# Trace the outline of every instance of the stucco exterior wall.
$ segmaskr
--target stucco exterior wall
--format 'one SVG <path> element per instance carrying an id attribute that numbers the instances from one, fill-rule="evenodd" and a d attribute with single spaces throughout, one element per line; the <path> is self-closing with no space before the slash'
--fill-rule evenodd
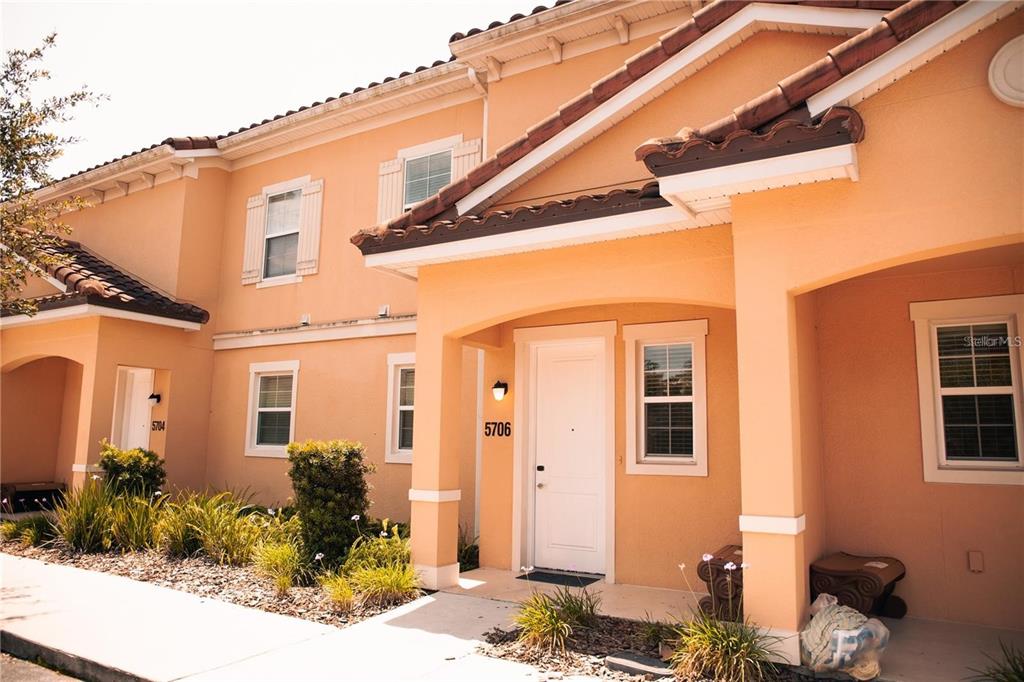
<path id="1" fill-rule="evenodd" d="M 892 555 L 906 563 L 907 576 L 896 591 L 907 600 L 911 616 L 1019 628 L 1024 627 L 1024 588 L 1019 579 L 1024 571 L 1024 491 L 1018 486 L 925 483 L 923 478 L 914 328 L 909 316 L 909 302 L 1024 293 L 1010 266 L 849 280 L 818 291 L 818 350 L 822 395 L 823 483 L 828 551 Z M 984 552 L 985 572 L 970 573 L 966 556 L 969 549 Z"/>
<path id="2" fill-rule="evenodd" d="M 55 478 L 65 391 L 65 380 L 70 362 L 63 358 L 49 357 L 31 362 L 4 373 L 0 379 L 0 403 L 0 422 L 3 426 L 0 438 L 0 478 L 5 482 L 46 482 L 65 479 Z"/>
<path id="3" fill-rule="evenodd" d="M 687 578 L 696 590 L 702 586 L 694 570 L 702 554 L 740 540 L 736 519 L 739 514 L 739 461 L 734 312 L 723 308 L 648 303 L 592 306 L 547 312 L 500 324 L 501 348 L 487 351 L 485 363 L 485 386 L 501 379 L 513 383 L 515 364 L 514 329 L 610 320 L 618 322 L 615 346 L 615 499 L 615 551 L 616 582 L 685 589 L 686 585 L 677 565 L 687 563 Z M 707 338 L 708 443 L 709 475 L 705 477 L 626 474 L 625 343 L 622 338 L 622 324 L 688 320 L 708 319 L 709 331 Z M 513 438 L 485 438 L 482 452 L 483 468 L 481 488 L 481 561 L 484 566 L 506 569 L 510 567 L 512 542 L 512 518 Z M 508 421 L 518 428 L 512 413 L 514 401 L 511 394 L 501 402 L 485 399 L 484 421 Z"/>

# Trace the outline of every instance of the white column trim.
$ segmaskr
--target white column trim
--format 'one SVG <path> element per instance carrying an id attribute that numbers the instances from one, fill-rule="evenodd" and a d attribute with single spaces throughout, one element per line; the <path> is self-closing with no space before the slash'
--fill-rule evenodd
<path id="1" fill-rule="evenodd" d="M 72 472 L 77 473 L 94 473 L 103 471 L 102 467 L 97 464 L 72 464 Z"/>
<path id="2" fill-rule="evenodd" d="M 447 490 L 431 490 L 417 489 L 409 488 L 409 500 L 416 502 L 429 502 L 436 503 L 453 502 L 461 500 L 461 489 Z"/>
<path id="3" fill-rule="evenodd" d="M 806 528 L 806 516 L 802 514 L 797 517 L 756 515 L 740 515 L 739 520 L 740 531 L 746 533 L 759 533 L 783 535 L 798 535 L 804 532 Z"/>

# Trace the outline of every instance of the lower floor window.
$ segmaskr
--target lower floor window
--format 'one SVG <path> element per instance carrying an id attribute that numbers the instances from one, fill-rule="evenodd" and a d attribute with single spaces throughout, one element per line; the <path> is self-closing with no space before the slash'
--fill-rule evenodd
<path id="1" fill-rule="evenodd" d="M 248 455 L 267 456 L 286 456 L 285 447 L 294 440 L 295 402 L 297 387 L 298 361 L 285 361 L 283 362 L 255 363 L 250 364 L 250 379 L 249 422 L 246 451 Z"/>
<path id="2" fill-rule="evenodd" d="M 415 406 L 415 353 L 391 353 L 387 357 L 388 380 L 387 392 L 388 408 L 386 418 L 385 461 L 389 463 L 400 463 L 407 464 L 412 462 Z"/>

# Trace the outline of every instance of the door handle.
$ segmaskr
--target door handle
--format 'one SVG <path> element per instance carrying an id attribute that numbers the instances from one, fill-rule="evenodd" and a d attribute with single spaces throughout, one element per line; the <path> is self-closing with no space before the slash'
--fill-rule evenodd
<path id="1" fill-rule="evenodd" d="M 537 488 L 544 488 L 545 483 L 539 482 L 536 485 Z"/>

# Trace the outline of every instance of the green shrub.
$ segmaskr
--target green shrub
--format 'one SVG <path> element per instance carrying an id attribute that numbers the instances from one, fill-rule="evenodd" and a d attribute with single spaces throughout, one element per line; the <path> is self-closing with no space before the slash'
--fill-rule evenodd
<path id="1" fill-rule="evenodd" d="M 0 536 L 5 540 L 18 540 L 22 546 L 38 546 L 54 538 L 54 530 L 52 522 L 46 515 L 35 515 L 14 520 L 4 521 L 0 526 Z"/>
<path id="2" fill-rule="evenodd" d="M 364 603 L 376 606 L 388 606 L 404 602 L 419 594 L 419 579 L 416 571 L 411 565 L 407 564 L 392 564 L 375 567 L 358 569 L 349 576 L 349 581 Z"/>
<path id="3" fill-rule="evenodd" d="M 254 564 L 259 573 L 273 580 L 279 596 L 284 596 L 290 588 L 294 586 L 306 570 L 306 565 L 297 546 L 290 542 L 262 542 L 256 548 L 253 554 Z"/>
<path id="4" fill-rule="evenodd" d="M 518 639 L 528 646 L 545 649 L 552 654 L 564 654 L 566 640 L 573 634 L 572 626 L 550 597 L 540 592 L 534 592 L 531 597 L 521 603 L 519 612 L 514 619 L 520 629 Z"/>
<path id="5" fill-rule="evenodd" d="M 112 543 L 111 528 L 115 496 L 105 482 L 94 480 L 87 480 L 82 487 L 68 491 L 56 505 L 54 511 L 54 524 L 57 538 L 70 549 L 83 552 L 96 552 L 110 550 Z"/>
<path id="6" fill-rule="evenodd" d="M 193 492 L 179 494 L 176 498 L 164 503 L 157 526 L 158 548 L 172 557 L 182 558 L 196 556 L 204 548 L 200 529 L 206 506 L 215 503 L 216 496 L 205 495 Z"/>
<path id="7" fill-rule="evenodd" d="M 599 606 L 602 598 L 597 594 L 591 594 L 586 588 L 577 591 L 573 591 L 567 587 L 559 587 L 551 598 L 551 602 L 569 624 L 573 626 L 592 627 L 596 624 Z"/>
<path id="8" fill-rule="evenodd" d="M 457 552 L 460 571 L 467 571 L 479 568 L 479 547 L 477 543 L 478 538 L 472 536 L 469 531 L 460 524 L 459 531 Z"/>
<path id="9" fill-rule="evenodd" d="M 764 633 L 749 623 L 725 621 L 699 611 L 691 621 L 678 627 L 678 646 L 671 660 L 677 675 L 684 679 L 707 678 L 723 682 L 758 682 L 774 679 L 776 670 L 772 661 L 776 658 L 774 650 L 779 638 Z"/>
<path id="10" fill-rule="evenodd" d="M 662 641 L 668 641 L 674 636 L 675 630 L 668 624 L 654 619 L 649 613 L 645 613 L 645 617 L 641 621 L 641 635 L 644 642 L 647 646 L 653 649 L 658 648 Z"/>
<path id="11" fill-rule="evenodd" d="M 373 471 L 373 467 L 364 461 L 364 448 L 359 442 L 334 440 L 329 442 L 310 441 L 288 444 L 290 466 L 289 472 L 295 493 L 296 507 L 302 520 L 302 532 L 306 550 L 312 554 L 322 554 L 324 563 L 332 567 L 340 564 L 358 534 L 356 519 L 365 517 L 369 506 L 368 494 L 370 489 L 365 476 Z"/>
<path id="12" fill-rule="evenodd" d="M 152 549 L 158 546 L 158 523 L 161 513 L 163 497 L 157 496 L 151 499 L 139 496 L 117 497 L 113 502 L 111 513 L 111 534 L 114 545 L 125 551 L 136 551 Z"/>
<path id="13" fill-rule="evenodd" d="M 354 604 L 354 593 L 349 581 L 342 575 L 334 572 L 321 574 L 318 580 L 319 584 L 335 609 L 340 612 L 344 613 L 350 611 Z"/>
<path id="14" fill-rule="evenodd" d="M 159 491 L 166 481 L 166 474 L 163 460 L 154 452 L 138 448 L 123 450 L 104 440 L 101 444 L 101 453 L 99 465 L 104 472 L 107 483 L 117 495 L 149 496 Z"/>
<path id="15" fill-rule="evenodd" d="M 408 540 L 402 537 L 396 524 L 389 527 L 389 522 L 385 519 L 382 523 L 382 529 L 379 535 L 373 536 L 361 535 L 353 542 L 342 567 L 342 574 L 350 575 L 360 570 L 405 565 L 411 562 L 411 553 Z"/>
<path id="16" fill-rule="evenodd" d="M 256 515 L 250 513 L 252 508 L 238 500 L 229 492 L 217 494 L 205 500 L 199 506 L 199 512 L 193 524 L 204 551 L 211 559 L 221 564 L 242 565 L 249 563 L 258 544 L 262 538 L 261 525 Z"/>
<path id="17" fill-rule="evenodd" d="M 1019 650 L 1012 644 L 1007 644 L 1000 640 L 1001 658 L 994 657 L 988 654 L 986 656 L 990 662 L 983 670 L 971 668 L 970 671 L 976 674 L 969 678 L 972 682 L 1024 682 L 1024 650 Z"/>

